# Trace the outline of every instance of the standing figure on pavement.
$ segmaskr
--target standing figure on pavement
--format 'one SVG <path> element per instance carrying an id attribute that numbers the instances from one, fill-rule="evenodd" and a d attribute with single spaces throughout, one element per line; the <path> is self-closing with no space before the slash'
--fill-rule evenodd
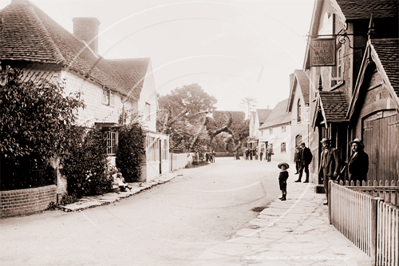
<path id="1" fill-rule="evenodd" d="M 282 192 L 282 197 L 278 199 L 282 200 L 280 201 L 284 201 L 286 200 L 287 190 L 287 180 L 289 176 L 289 174 L 287 170 L 289 167 L 290 166 L 286 163 L 282 163 L 278 164 L 278 166 L 281 170 L 279 174 L 279 183 L 280 189 Z"/>
<path id="2" fill-rule="evenodd" d="M 309 164 L 311 163 L 313 156 L 309 148 L 306 147 L 305 143 L 301 143 L 300 157 L 301 165 L 299 171 L 299 175 L 298 180 L 294 181 L 297 182 L 301 182 L 302 174 L 304 169 L 306 174 L 306 179 L 304 182 L 304 183 L 308 183 L 309 181 Z"/>
<path id="3" fill-rule="evenodd" d="M 253 160 L 253 152 L 252 148 L 249 152 L 250 161 L 251 160 Z"/>
<path id="4" fill-rule="evenodd" d="M 301 160 L 300 162 L 301 156 L 301 150 L 299 146 L 298 145 L 295 149 L 294 158 L 294 160 L 296 168 L 296 173 L 294 174 L 299 174 L 299 170 L 301 167 Z"/>
<path id="5" fill-rule="evenodd" d="M 248 160 L 249 158 L 249 151 L 247 147 L 245 150 L 245 159 Z"/>
<path id="6" fill-rule="evenodd" d="M 273 146 L 271 143 L 267 149 L 267 153 L 268 161 L 269 162 L 271 161 L 271 157 L 273 154 Z"/>
<path id="7" fill-rule="evenodd" d="M 364 152 L 364 146 L 361 140 L 357 139 L 357 138 L 350 142 L 352 151 L 352 154 L 348 164 L 348 168 L 350 175 L 350 180 L 353 180 L 356 186 L 356 181 L 360 180 L 360 185 L 363 181 L 367 181 L 367 173 L 369 169 L 369 159 L 368 154 Z"/>
<path id="8" fill-rule="evenodd" d="M 265 149 L 261 148 L 260 155 L 260 161 L 262 161 L 263 157 L 264 150 Z"/>
<path id="9" fill-rule="evenodd" d="M 324 205 L 328 205 L 328 184 L 329 180 L 337 177 L 339 172 L 339 160 L 338 151 L 334 148 L 331 147 L 331 142 L 328 138 L 323 138 L 321 142 L 323 146 L 324 149 L 321 154 L 319 173 L 322 172 L 323 176 L 324 187 L 326 195 L 327 201 Z"/>

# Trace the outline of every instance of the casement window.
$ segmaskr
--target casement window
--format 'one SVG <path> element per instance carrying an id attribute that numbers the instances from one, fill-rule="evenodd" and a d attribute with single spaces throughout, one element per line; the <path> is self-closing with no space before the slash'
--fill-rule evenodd
<path id="1" fill-rule="evenodd" d="M 302 110 L 301 106 L 300 99 L 298 99 L 297 108 L 297 123 L 301 123 L 302 117 Z"/>
<path id="2" fill-rule="evenodd" d="M 116 97 L 115 93 L 113 93 L 109 90 L 105 89 L 103 89 L 102 102 L 103 104 L 111 106 L 115 106 L 115 97 Z"/>
<path id="3" fill-rule="evenodd" d="M 114 155 L 116 154 L 117 140 L 117 132 L 113 131 L 110 131 L 106 133 L 107 135 L 107 155 Z"/>
<path id="4" fill-rule="evenodd" d="M 263 131 L 261 131 L 261 137 L 263 137 Z"/>
<path id="5" fill-rule="evenodd" d="M 331 68 L 331 85 L 332 87 L 343 82 L 344 65 L 343 60 L 343 45 L 336 50 L 336 66 Z"/>
<path id="6" fill-rule="evenodd" d="M 269 134 L 273 134 L 273 129 L 271 129 L 273 128 L 269 129 Z"/>
<path id="7" fill-rule="evenodd" d="M 286 126 L 282 126 L 281 128 L 281 132 L 284 133 L 286 132 Z"/>
<path id="8" fill-rule="evenodd" d="M 110 91 L 106 89 L 103 89 L 102 102 L 103 104 L 108 105 L 110 104 Z"/>
<path id="9" fill-rule="evenodd" d="M 147 121 L 150 121 L 151 119 L 151 105 L 149 103 L 145 103 L 145 105 L 144 116 Z"/>
<path id="10" fill-rule="evenodd" d="M 287 143 L 283 142 L 281 144 L 281 153 L 286 153 L 286 144 Z"/>

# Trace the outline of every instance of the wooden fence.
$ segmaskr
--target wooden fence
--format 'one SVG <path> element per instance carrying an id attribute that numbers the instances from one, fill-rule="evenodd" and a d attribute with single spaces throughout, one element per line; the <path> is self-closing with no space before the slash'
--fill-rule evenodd
<path id="1" fill-rule="evenodd" d="M 394 206 L 392 202 L 397 202 L 398 190 L 397 186 L 384 187 L 376 186 L 369 186 L 372 184 L 362 184 L 366 186 L 344 186 L 330 181 L 329 185 L 330 193 L 329 206 L 330 222 L 345 236 L 375 261 L 375 265 L 380 265 L 399 266 L 399 232 L 398 228 L 399 224 L 399 208 Z M 384 202 L 386 198 L 390 202 Z"/>

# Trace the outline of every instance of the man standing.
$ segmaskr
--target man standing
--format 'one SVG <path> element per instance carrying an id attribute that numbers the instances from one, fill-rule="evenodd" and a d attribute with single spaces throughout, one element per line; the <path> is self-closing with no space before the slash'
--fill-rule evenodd
<path id="1" fill-rule="evenodd" d="M 267 161 L 269 162 L 271 161 L 271 157 L 273 154 L 273 146 L 274 145 L 270 144 L 267 149 Z"/>
<path id="2" fill-rule="evenodd" d="M 321 142 L 322 144 L 324 149 L 321 154 L 321 158 L 319 172 L 322 171 L 324 184 L 324 187 L 326 195 L 327 201 L 324 205 L 328 205 L 328 183 L 330 179 L 334 178 L 334 179 L 338 176 L 340 164 L 339 166 L 339 158 L 338 153 L 336 149 L 331 147 L 331 142 L 328 138 L 323 138 Z"/>
<path id="3" fill-rule="evenodd" d="M 363 181 L 367 181 L 367 174 L 369 167 L 369 161 L 368 154 L 364 152 L 364 146 L 360 139 L 355 138 L 354 140 L 350 142 L 352 150 L 352 155 L 350 159 L 348 164 L 348 168 L 350 175 L 350 180 L 354 181 L 356 186 L 356 181 L 359 180 L 361 185 L 362 180 Z"/>
<path id="4" fill-rule="evenodd" d="M 301 143 L 300 157 L 301 165 L 299 171 L 299 175 L 298 180 L 294 181 L 297 182 L 301 182 L 302 174 L 304 169 L 306 174 L 306 179 L 304 182 L 304 183 L 308 183 L 309 181 L 309 164 L 311 163 L 313 156 L 309 148 L 306 147 L 305 143 Z"/>

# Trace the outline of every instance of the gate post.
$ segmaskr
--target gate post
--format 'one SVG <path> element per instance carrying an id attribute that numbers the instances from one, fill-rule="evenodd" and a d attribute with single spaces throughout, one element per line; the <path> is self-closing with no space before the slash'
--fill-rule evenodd
<path id="1" fill-rule="evenodd" d="M 378 206 L 380 201 L 383 201 L 383 199 L 378 197 L 376 197 L 372 199 L 371 210 L 371 237 L 370 250 L 370 254 L 372 261 L 374 265 L 378 265 L 378 253 L 377 255 L 378 249 L 378 226 Z"/>

